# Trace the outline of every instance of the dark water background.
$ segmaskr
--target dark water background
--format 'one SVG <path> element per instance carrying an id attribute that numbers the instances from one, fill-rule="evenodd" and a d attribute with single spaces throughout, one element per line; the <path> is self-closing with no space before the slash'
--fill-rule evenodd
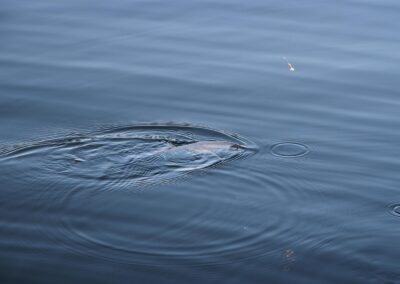
<path id="1" fill-rule="evenodd" d="M 183 122 L 238 133 L 258 145 L 258 152 L 250 157 L 192 174 L 182 180 L 141 189 L 135 185 L 122 188 L 80 180 L 72 181 L 47 174 L 45 166 L 57 165 L 51 158 L 48 165 L 22 159 L 0 165 L 0 283 L 400 283 L 400 207 L 395 207 L 400 201 L 400 101 L 399 97 L 400 3 L 394 0 L 282 1 L 70 1 L 28 1 L 0 0 L 0 143 L 5 146 L 56 135 L 88 131 L 98 126 L 142 122 Z M 284 157 L 300 150 L 295 146 L 272 146 L 283 141 L 307 145 L 309 152 L 299 158 Z M 295 73 L 288 70 L 284 56 L 296 67 Z"/>

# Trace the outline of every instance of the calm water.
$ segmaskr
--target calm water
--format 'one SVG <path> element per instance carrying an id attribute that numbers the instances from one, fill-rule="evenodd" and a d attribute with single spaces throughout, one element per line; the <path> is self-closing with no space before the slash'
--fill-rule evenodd
<path id="1" fill-rule="evenodd" d="M 286 1 L 86 1 L 22 1 L 0 0 L 0 153 L 0 283 L 381 283 L 400 283 L 400 148 L 400 100 L 399 95 L 400 3 L 394 0 Z M 295 72 L 289 70 L 284 57 L 294 66 Z"/>

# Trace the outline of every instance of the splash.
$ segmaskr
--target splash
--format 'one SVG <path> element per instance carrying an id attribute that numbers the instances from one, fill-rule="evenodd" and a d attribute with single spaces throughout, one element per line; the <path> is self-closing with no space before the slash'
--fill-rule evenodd
<path id="1" fill-rule="evenodd" d="M 85 184 L 99 186 L 125 187 L 135 185 L 147 185 L 176 179 L 191 172 L 211 167 L 224 162 L 244 157 L 252 153 L 255 148 L 253 144 L 245 139 L 236 135 L 203 127 L 173 124 L 136 124 L 127 126 L 106 128 L 89 133 L 52 139 L 46 139 L 36 142 L 18 146 L 11 150 L 7 151 L 1 155 L 2 162 L 18 163 L 33 177 L 43 177 L 56 179 L 77 184 Z"/>

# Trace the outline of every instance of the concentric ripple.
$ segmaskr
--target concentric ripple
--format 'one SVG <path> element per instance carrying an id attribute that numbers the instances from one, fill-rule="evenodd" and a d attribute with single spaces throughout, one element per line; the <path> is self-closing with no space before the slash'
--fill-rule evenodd
<path id="1" fill-rule="evenodd" d="M 294 142 L 285 142 L 283 143 L 279 143 L 272 145 L 271 149 L 271 153 L 276 156 L 283 157 L 299 157 L 308 154 L 309 150 L 307 146 L 303 144 Z"/>
<path id="2" fill-rule="evenodd" d="M 30 176 L 38 178 L 51 176 L 53 180 L 57 179 L 74 184 L 85 184 L 93 186 L 101 186 L 124 187 L 134 185 L 146 185 L 175 179 L 187 173 L 212 166 L 230 160 L 243 157 L 252 153 L 255 148 L 254 144 L 239 136 L 203 127 L 197 127 L 188 125 L 166 124 L 137 124 L 127 126 L 111 127 L 88 133 L 53 139 L 45 139 L 34 143 L 17 146 L 1 155 L 2 162 L 10 162 L 23 164 Z"/>
<path id="3" fill-rule="evenodd" d="M 20 173 L 18 183 L 26 186 L 34 201 L 39 219 L 34 222 L 37 230 L 57 246 L 78 253 L 121 263 L 153 265 L 199 265 L 213 263 L 222 263 L 253 256 L 273 250 L 275 245 L 266 241 L 277 233 L 282 218 L 278 213 L 265 218 L 271 210 L 264 205 L 272 196 L 263 194 L 267 200 L 253 199 L 265 183 L 247 190 L 245 197 L 236 198 L 243 190 L 238 179 L 250 174 L 240 173 L 247 170 L 238 163 L 208 171 L 210 179 L 195 175 L 188 191 L 186 183 L 175 184 L 165 183 L 162 190 L 135 191 L 145 185 L 152 185 L 174 180 L 192 172 L 251 155 L 258 149 L 254 144 L 240 136 L 203 127 L 172 124 L 137 124 L 126 126 L 109 127 L 87 133 L 52 139 L 45 139 L 32 143 L 16 146 L 3 152 L 0 157 L 1 165 L 13 172 Z"/>
<path id="4" fill-rule="evenodd" d="M 395 216 L 400 217 L 400 203 L 394 203 L 396 204 L 392 204 L 388 206 L 388 209 L 391 214 Z"/>
<path id="5" fill-rule="evenodd" d="M 51 245 L 79 254 L 118 263 L 164 266 L 171 265 L 185 266 L 229 263 L 276 252 L 284 248 L 305 242 L 309 234 L 297 235 L 304 224 L 292 216 L 298 214 L 298 208 L 293 205 L 293 200 L 310 200 L 309 193 L 313 188 L 300 179 L 284 173 L 286 165 L 271 165 L 266 169 L 263 154 L 256 155 L 251 162 L 239 161 L 207 171 L 207 178 L 194 174 L 188 183 L 165 183 L 161 190 L 136 191 L 124 189 L 141 188 L 141 184 L 147 184 L 174 179 L 191 172 L 250 155 L 258 148 L 243 137 L 202 127 L 186 125 L 151 125 L 111 127 L 85 134 L 55 139 L 46 139 L 10 149 L 2 154 L 0 164 L 12 172 L 20 172 L 20 181 L 30 197 L 28 204 L 34 205 L 36 215 L 33 223 L 38 235 L 45 236 Z"/>
<path id="6" fill-rule="evenodd" d="M 297 186 L 274 174 L 266 175 L 259 169 L 249 169 L 242 167 L 231 176 L 228 166 L 214 171 L 221 178 L 209 180 L 197 175 L 188 192 L 185 184 L 165 185 L 174 190 L 148 191 L 144 194 L 129 195 L 127 191 L 103 191 L 75 189 L 70 191 L 58 200 L 59 218 L 51 218 L 43 231 L 60 246 L 77 253 L 114 262 L 143 265 L 170 266 L 204 265 L 228 263 L 271 253 L 284 247 L 286 242 L 293 244 L 303 241 L 306 236 L 299 237 L 295 233 L 299 226 L 290 217 L 295 211 L 290 205 L 299 192 Z M 240 182 L 243 178 L 250 183 L 245 196 Z"/>

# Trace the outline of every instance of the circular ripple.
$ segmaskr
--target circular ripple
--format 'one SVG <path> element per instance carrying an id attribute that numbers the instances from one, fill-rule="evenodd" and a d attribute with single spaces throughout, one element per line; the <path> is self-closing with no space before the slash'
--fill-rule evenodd
<path id="1" fill-rule="evenodd" d="M 394 203 L 396 204 L 392 204 L 388 206 L 389 212 L 393 215 L 399 217 L 400 217 L 400 203 Z"/>
<path id="2" fill-rule="evenodd" d="M 279 143 L 272 145 L 271 149 L 271 153 L 276 156 L 283 157 L 300 157 L 305 155 L 309 153 L 309 150 L 307 146 L 303 144 L 299 143 L 291 142 L 285 142 L 283 143 Z"/>
<path id="3" fill-rule="evenodd" d="M 127 191 L 103 191 L 75 189 L 59 200 L 60 218 L 51 218 L 50 231 L 46 231 L 57 243 L 74 252 L 119 263 L 165 266 L 172 265 L 203 265 L 229 263 L 274 252 L 282 248 L 284 242 L 293 243 L 304 241 L 303 236 L 299 237 L 295 232 L 299 226 L 291 217 L 294 213 L 290 206 L 293 198 L 299 194 L 297 186 L 289 182 L 283 177 L 275 175 L 265 175 L 262 169 L 252 169 L 242 168 L 233 174 L 226 168 L 219 168 L 217 172 L 228 176 L 215 180 L 198 177 L 190 187 L 190 191 L 182 184 L 173 186 L 173 190 L 167 190 L 169 185 L 161 191 L 147 191 L 143 194 L 131 194 Z M 243 195 L 243 184 L 249 184 Z"/>
<path id="4" fill-rule="evenodd" d="M 241 137 L 201 127 L 170 126 L 135 126 L 104 129 L 84 135 L 77 135 L 68 139 L 46 139 L 38 143 L 15 149 L 1 159 L 14 172 L 20 171 L 28 189 L 39 188 L 33 195 L 37 219 L 34 223 L 42 236 L 46 236 L 58 248 L 62 247 L 71 252 L 119 263 L 165 266 L 170 265 L 186 266 L 229 263 L 276 252 L 289 245 L 294 246 L 305 241 L 310 236 L 306 233 L 300 234 L 305 226 L 296 218 L 298 207 L 293 205 L 293 200 L 309 200 L 310 186 L 285 173 L 285 165 L 271 165 L 266 169 L 262 155 L 254 156 L 260 161 L 230 163 L 207 172 L 207 178 L 193 174 L 191 183 L 166 184 L 162 187 L 144 191 L 128 190 L 109 190 L 139 184 L 137 176 L 144 176 L 153 181 L 156 177 L 147 165 L 158 164 L 164 157 L 147 154 L 171 144 L 176 149 L 193 145 L 194 141 L 207 143 L 207 150 L 189 161 L 185 151 L 164 153 L 166 159 L 173 165 L 177 177 L 187 169 L 181 166 L 182 162 L 191 166 L 187 173 L 222 162 L 209 153 L 217 150 L 208 144 L 210 140 L 216 147 L 223 162 L 244 157 L 254 152 L 255 145 Z M 139 161 L 145 161 L 136 169 L 129 166 L 126 171 L 113 170 L 115 165 L 131 154 Z M 170 174 L 159 173 L 158 178 L 171 178 Z M 80 167 L 86 161 L 90 161 L 90 168 Z M 223 146 L 235 145 L 232 150 Z"/>
<path id="5" fill-rule="evenodd" d="M 110 187 L 114 189 L 119 187 L 147 185 L 175 179 L 193 171 L 202 169 L 235 159 L 244 157 L 252 153 L 255 148 L 254 144 L 242 137 L 232 134 L 203 127 L 173 124 L 137 124 L 133 125 L 104 128 L 91 132 L 52 139 L 48 139 L 16 146 L 1 155 L 0 160 L 4 163 L 9 162 L 19 167 L 21 172 L 29 173 L 30 177 L 39 178 L 55 181 L 69 182 L 73 185 L 82 184 L 93 187 Z"/>

